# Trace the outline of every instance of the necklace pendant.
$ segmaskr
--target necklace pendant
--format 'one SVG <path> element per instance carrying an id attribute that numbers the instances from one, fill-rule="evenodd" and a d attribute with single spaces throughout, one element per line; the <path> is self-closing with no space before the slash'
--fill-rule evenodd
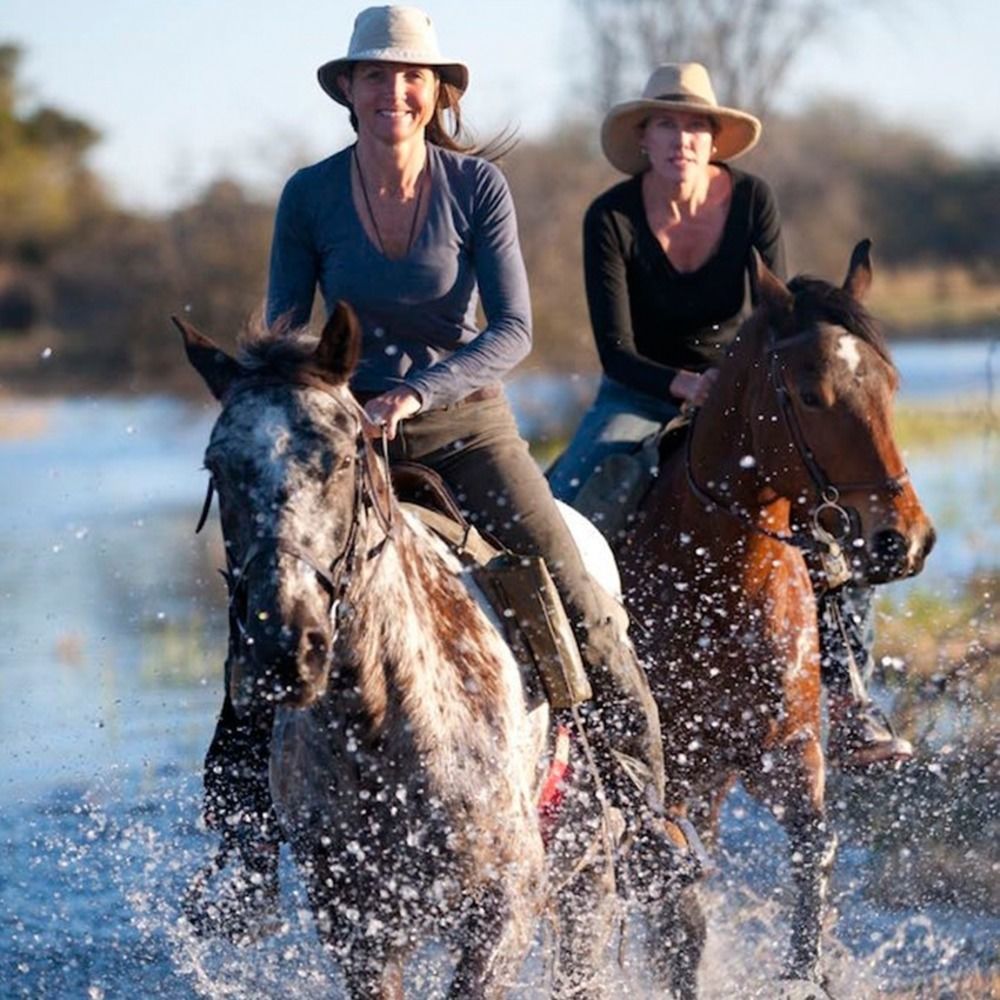
<path id="1" fill-rule="evenodd" d="M 408 237 L 402 253 L 397 256 L 387 253 L 384 240 L 368 191 L 355 144 L 352 148 L 352 160 L 356 169 L 363 200 L 378 249 L 383 256 L 391 260 L 400 260 L 409 255 L 415 241 L 418 221 L 422 206 L 424 188 L 429 181 L 425 174 L 429 172 L 429 160 L 425 163 L 425 167 L 417 179 L 415 204 L 410 221 Z"/>

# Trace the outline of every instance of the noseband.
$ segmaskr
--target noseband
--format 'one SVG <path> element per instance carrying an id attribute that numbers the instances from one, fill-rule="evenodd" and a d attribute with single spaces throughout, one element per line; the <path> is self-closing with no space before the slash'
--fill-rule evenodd
<path id="1" fill-rule="evenodd" d="M 227 546 L 227 570 L 220 571 L 226 581 L 229 597 L 228 603 L 231 637 L 240 646 L 253 645 L 253 638 L 247 633 L 249 608 L 245 600 L 250 568 L 260 557 L 274 553 L 282 553 L 307 566 L 314 572 L 330 599 L 328 616 L 336 631 L 336 620 L 349 584 L 361 560 L 359 549 L 361 514 L 362 509 L 372 509 L 385 532 L 379 544 L 365 555 L 365 559 L 375 557 L 394 534 L 393 506 L 389 501 L 384 511 L 379 504 L 375 470 L 376 458 L 360 426 L 356 453 L 342 461 L 336 470 L 355 466 L 354 493 L 348 535 L 342 550 L 326 568 L 309 551 L 294 543 L 273 535 L 257 537 L 243 554 L 238 566 L 233 566 Z M 307 372 L 297 371 L 286 375 L 251 375 L 233 384 L 222 398 L 223 410 L 237 396 L 247 391 L 273 386 L 298 386 L 320 390 L 333 398 L 344 410 L 352 411 L 351 405 L 326 380 Z M 196 528 L 196 533 L 201 531 L 208 517 L 215 489 L 214 479 L 210 476 L 204 504 Z M 383 432 L 383 451 L 386 465 L 384 482 L 388 483 L 387 443 Z M 356 405 L 352 417 L 361 417 L 360 406 Z M 334 650 L 330 642 L 330 656 Z"/>
<path id="2" fill-rule="evenodd" d="M 769 382 L 775 393 L 782 419 L 794 448 L 814 487 L 817 500 L 810 513 L 811 525 L 809 531 L 777 532 L 759 525 L 749 512 L 717 496 L 696 481 L 692 464 L 692 442 L 694 435 L 694 423 L 687 437 L 685 458 L 687 481 L 692 494 L 711 508 L 715 508 L 738 520 L 754 532 L 817 555 L 832 586 L 846 581 L 851 576 L 842 545 L 854 529 L 857 514 L 856 509 L 840 505 L 841 494 L 853 492 L 869 492 L 886 493 L 891 497 L 900 496 L 909 478 L 909 471 L 905 467 L 899 475 L 882 480 L 851 482 L 835 482 L 825 473 L 808 442 L 785 381 L 779 370 L 778 355 L 785 348 L 810 335 L 810 331 L 779 342 L 772 328 L 769 332 L 767 353 Z M 833 534 L 822 525 L 821 516 L 832 512 L 844 528 L 839 534 Z"/>

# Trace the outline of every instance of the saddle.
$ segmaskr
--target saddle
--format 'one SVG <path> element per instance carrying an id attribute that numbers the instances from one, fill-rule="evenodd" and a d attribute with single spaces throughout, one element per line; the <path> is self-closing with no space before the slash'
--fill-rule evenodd
<path id="1" fill-rule="evenodd" d="M 612 546 L 620 542 L 640 505 L 653 485 L 663 459 L 677 448 L 685 439 L 691 420 L 690 413 L 684 412 L 671 420 L 664 427 L 643 439 L 630 451 L 611 454 L 602 460 L 585 481 L 573 502 L 573 506 L 597 527 Z"/>
<path id="2" fill-rule="evenodd" d="M 564 710 L 593 697 L 575 638 L 554 582 L 542 558 L 510 552 L 494 539 L 485 536 L 466 520 L 443 479 L 432 469 L 414 462 L 402 461 L 391 464 L 393 486 L 402 506 L 438 536 L 470 568 L 472 576 L 503 624 L 505 635 L 519 662 L 532 665 L 541 681 L 551 707 Z"/>

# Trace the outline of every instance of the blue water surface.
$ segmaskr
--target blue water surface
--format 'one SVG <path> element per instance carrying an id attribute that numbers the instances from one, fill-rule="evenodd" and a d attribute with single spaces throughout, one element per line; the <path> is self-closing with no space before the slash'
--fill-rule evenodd
<path id="1" fill-rule="evenodd" d="M 192 405 L 165 398 L 45 400 L 0 400 L 0 612 L 3 622 L 0 659 L 0 995 L 14 997 L 310 997 L 339 995 L 337 973 L 316 944 L 305 900 L 284 859 L 286 932 L 252 949 L 195 941 L 178 924 L 178 895 L 213 846 L 198 820 L 200 766 L 219 704 L 224 635 L 224 586 L 214 570 L 223 562 L 215 517 L 200 536 L 193 533 L 207 481 L 201 463 L 216 404 Z M 774 943 L 784 933 L 771 888 L 785 877 L 760 878 L 780 852 L 771 820 L 737 798 L 724 825 L 732 857 L 708 891 L 712 916 L 706 996 L 723 996 L 735 968 L 749 985 L 779 959 Z M 998 566 L 996 440 L 984 432 L 940 450 L 907 456 L 919 492 L 938 523 L 941 541 L 920 585 L 948 587 L 967 572 Z M 843 902 L 840 969 L 863 995 L 898 974 L 883 947 L 887 923 L 909 921 L 905 935 L 924 942 L 910 956 L 916 977 L 956 966 L 997 937 L 998 921 L 963 913 L 893 916 L 880 913 L 854 888 L 858 869 L 848 859 L 838 875 Z M 989 401 L 989 344 L 960 343 L 903 345 L 896 353 L 908 402 Z M 561 435 L 590 397 L 592 382 L 528 373 L 509 390 L 525 433 Z M 627 989 L 642 997 L 644 980 L 638 973 Z M 435 996 L 433 973 L 418 995 Z M 537 994 L 529 981 L 522 995 Z"/>

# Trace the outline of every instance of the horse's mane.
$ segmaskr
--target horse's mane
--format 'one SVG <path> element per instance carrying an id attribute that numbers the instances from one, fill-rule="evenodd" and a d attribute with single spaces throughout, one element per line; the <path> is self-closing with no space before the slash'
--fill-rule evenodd
<path id="1" fill-rule="evenodd" d="M 294 327 L 285 319 L 280 319 L 269 327 L 260 322 L 248 322 L 239 333 L 237 359 L 245 368 L 258 372 L 270 369 L 287 369 L 301 366 L 313 356 L 319 342 L 319 335 L 310 330 L 308 326 Z"/>
<path id="2" fill-rule="evenodd" d="M 878 323 L 863 305 L 845 290 L 826 281 L 807 274 L 795 276 L 787 285 L 794 298 L 794 329 L 803 330 L 821 321 L 840 326 L 870 345 L 894 372 L 895 370 L 885 338 Z"/>

